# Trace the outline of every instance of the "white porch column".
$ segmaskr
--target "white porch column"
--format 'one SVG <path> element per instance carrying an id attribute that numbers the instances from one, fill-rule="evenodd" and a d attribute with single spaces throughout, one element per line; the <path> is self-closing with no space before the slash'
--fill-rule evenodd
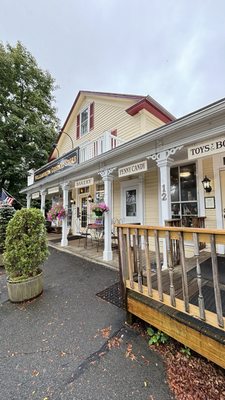
<path id="1" fill-rule="evenodd" d="M 167 150 L 163 150 L 158 153 L 154 154 L 148 157 L 156 161 L 158 167 L 160 172 L 160 223 L 163 227 L 165 224 L 165 220 L 171 219 L 171 201 L 170 178 L 170 169 L 173 159 L 169 156 L 175 154 L 177 150 L 179 150 L 184 146 L 178 146 L 180 147 L 175 147 Z M 163 239 L 163 269 L 168 267 L 167 258 L 166 243 L 165 239 Z"/>
<path id="2" fill-rule="evenodd" d="M 160 183 L 161 187 L 160 191 L 161 199 L 161 216 L 160 214 L 161 221 L 161 225 L 165 225 L 165 220 L 171 219 L 171 205 L 170 184 L 170 167 L 173 161 L 171 158 L 166 158 L 161 160 L 157 161 L 157 166 L 159 167 L 160 175 Z"/>
<path id="3" fill-rule="evenodd" d="M 112 246 L 112 238 L 111 240 L 112 232 L 112 188 L 113 176 L 110 174 L 112 173 L 114 169 L 109 169 L 98 173 L 101 175 L 104 182 L 104 200 L 105 204 L 109 207 L 109 211 L 104 214 L 104 243 L 103 260 L 105 261 L 109 261 L 113 259 Z"/>
<path id="4" fill-rule="evenodd" d="M 68 241 L 67 237 L 68 233 L 67 220 L 67 214 L 66 216 L 62 222 L 62 231 L 61 246 L 68 246 Z M 70 183 L 66 182 L 61 185 L 61 186 L 63 190 L 63 206 L 66 211 L 66 214 L 68 211 L 68 198 L 69 184 Z"/>
<path id="5" fill-rule="evenodd" d="M 45 189 L 41 190 L 41 211 L 43 215 L 44 217 L 45 215 L 45 203 L 46 195 L 47 193 Z"/>
<path id="6" fill-rule="evenodd" d="M 26 198 L 27 202 L 27 208 L 28 210 L 31 206 L 31 194 L 27 194 Z"/>

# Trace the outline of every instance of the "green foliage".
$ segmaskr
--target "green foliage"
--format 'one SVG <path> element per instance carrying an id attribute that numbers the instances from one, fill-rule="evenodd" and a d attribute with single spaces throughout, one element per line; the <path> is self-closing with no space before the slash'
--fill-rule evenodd
<path id="1" fill-rule="evenodd" d="M 191 351 L 189 347 L 185 346 L 184 347 L 180 349 L 180 352 L 186 356 L 187 358 L 191 357 Z"/>
<path id="2" fill-rule="evenodd" d="M 31 208 L 29 209 L 24 209 L 18 210 L 8 224 L 6 235 L 4 258 L 6 271 L 10 280 L 16 279 L 19 277 L 27 278 L 38 274 L 40 270 L 40 266 L 48 256 L 47 237 L 46 235 L 45 220 L 40 210 Z"/>
<path id="3" fill-rule="evenodd" d="M 167 342 L 168 342 L 169 338 L 166 334 L 161 331 L 160 330 L 156 331 L 151 327 L 150 326 L 147 330 L 147 333 L 150 337 L 149 341 L 149 345 L 156 344 L 156 345 L 163 344 Z"/>
<path id="4" fill-rule="evenodd" d="M 53 105 L 54 99 L 53 92 L 55 89 L 54 80 L 48 72 L 40 69 L 35 59 L 19 41 L 14 48 L 8 44 L 5 46 L 0 43 L 0 152 L 1 156 L 0 171 L 0 190 L 3 186 L 15 197 L 20 200 L 21 198 L 19 193 L 20 189 L 26 185 L 27 170 L 37 168 L 46 163 L 53 144 L 55 140 L 58 127 L 58 121 L 56 117 L 56 110 Z"/>
<path id="5" fill-rule="evenodd" d="M 13 216 L 15 212 L 15 210 L 12 206 L 6 205 L 4 205 L 0 207 L 0 253 L 2 253 L 4 249 L 6 233 L 6 229 L 8 224 L 10 220 Z"/>

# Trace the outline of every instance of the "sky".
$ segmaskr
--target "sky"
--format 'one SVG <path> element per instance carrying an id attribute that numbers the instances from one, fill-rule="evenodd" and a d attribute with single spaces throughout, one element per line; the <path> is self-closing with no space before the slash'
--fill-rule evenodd
<path id="1" fill-rule="evenodd" d="M 177 118 L 225 97 L 225 0 L 77 0 L 0 0 L 0 41 L 14 45 L 20 40 L 36 59 L 41 69 L 49 71 L 58 86 L 55 93 L 57 114 L 63 124 L 79 90 L 85 90 L 142 95 L 150 95 Z"/>

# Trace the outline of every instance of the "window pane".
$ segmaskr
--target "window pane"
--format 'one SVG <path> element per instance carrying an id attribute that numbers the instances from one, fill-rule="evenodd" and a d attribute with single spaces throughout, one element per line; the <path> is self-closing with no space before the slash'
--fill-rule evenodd
<path id="1" fill-rule="evenodd" d="M 198 211 L 197 202 L 189 202 L 187 203 L 182 203 L 182 215 L 186 216 L 191 215 L 197 215 L 198 213 Z"/>
<path id="2" fill-rule="evenodd" d="M 88 129 L 88 108 L 84 110 L 81 114 L 81 135 L 87 133 Z"/>
<path id="3" fill-rule="evenodd" d="M 171 177 L 171 201 L 176 202 L 174 201 L 179 201 L 179 181 L 178 172 L 178 168 L 171 168 L 171 173 L 170 171 Z"/>
<path id="4" fill-rule="evenodd" d="M 81 114 L 81 123 L 83 123 L 83 122 L 88 120 L 88 109 L 84 110 Z"/>
<path id="5" fill-rule="evenodd" d="M 180 167 L 180 176 L 181 196 L 181 201 L 188 201 L 197 200 L 196 179 L 196 167 L 194 163 L 190 165 Z"/>
<path id="6" fill-rule="evenodd" d="M 178 203 L 172 203 L 171 206 L 171 212 L 172 218 L 180 218 L 180 204 Z"/>
<path id="7" fill-rule="evenodd" d="M 130 190 L 126 191 L 126 216 L 136 216 L 136 190 L 134 189 L 135 190 Z"/>

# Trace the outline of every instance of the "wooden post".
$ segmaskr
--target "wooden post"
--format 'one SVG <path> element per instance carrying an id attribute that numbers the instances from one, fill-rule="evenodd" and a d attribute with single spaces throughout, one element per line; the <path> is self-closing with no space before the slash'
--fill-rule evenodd
<path id="1" fill-rule="evenodd" d="M 132 262 L 131 246 L 130 235 L 130 230 L 131 229 L 127 228 L 126 237 L 127 254 L 128 262 L 128 270 L 129 274 L 130 286 L 133 290 L 134 287 L 133 273 Z"/>
<path id="2" fill-rule="evenodd" d="M 151 265 L 149 251 L 148 233 L 148 232 L 146 229 L 144 232 L 144 245 L 145 253 L 146 267 L 147 285 L 148 291 L 148 295 L 152 297 L 152 287 L 151 270 Z"/>
<path id="3" fill-rule="evenodd" d="M 138 229 L 135 229 L 135 240 L 136 248 L 137 262 L 138 280 L 138 288 L 140 292 L 143 292 L 142 283 L 142 271 L 140 263 L 140 253 L 139 242 L 139 238 Z"/>
<path id="4" fill-rule="evenodd" d="M 180 258 L 181 264 L 182 280 L 183 298 L 186 312 L 189 312 L 189 304 L 188 285 L 187 274 L 185 264 L 184 242 L 183 237 L 183 232 L 179 232 L 178 234 L 179 236 L 179 240 Z"/>
<path id="5" fill-rule="evenodd" d="M 154 230 L 155 246 L 156 261 L 157 269 L 157 280 L 158 288 L 159 300 L 162 301 L 163 301 L 163 296 L 162 279 L 161 266 L 160 255 L 160 251 L 159 240 L 158 231 L 156 230 Z"/>
<path id="6" fill-rule="evenodd" d="M 166 242 L 168 261 L 169 272 L 170 284 L 170 297 L 171 305 L 174 307 L 176 307 L 175 291 L 173 281 L 174 267 L 174 263 L 172 253 L 172 242 L 170 237 L 170 233 L 168 230 L 166 233 Z"/>
<path id="7" fill-rule="evenodd" d="M 197 277 L 197 281 L 199 292 L 198 300 L 199 310 L 199 315 L 202 320 L 205 320 L 205 311 L 204 298 L 202 292 L 202 284 L 201 269 L 199 261 L 199 240 L 198 235 L 197 233 L 193 233 L 194 251 L 195 256 L 196 260 L 196 267 Z"/>
<path id="8" fill-rule="evenodd" d="M 216 309 L 217 315 L 218 325 L 223 328 L 224 328 L 224 324 L 222 310 L 221 296 L 219 283 L 218 268 L 218 264 L 216 250 L 215 236 L 216 235 L 212 234 L 210 236 L 211 250 L 212 268 L 213 276 L 213 280 L 215 299 Z"/>

